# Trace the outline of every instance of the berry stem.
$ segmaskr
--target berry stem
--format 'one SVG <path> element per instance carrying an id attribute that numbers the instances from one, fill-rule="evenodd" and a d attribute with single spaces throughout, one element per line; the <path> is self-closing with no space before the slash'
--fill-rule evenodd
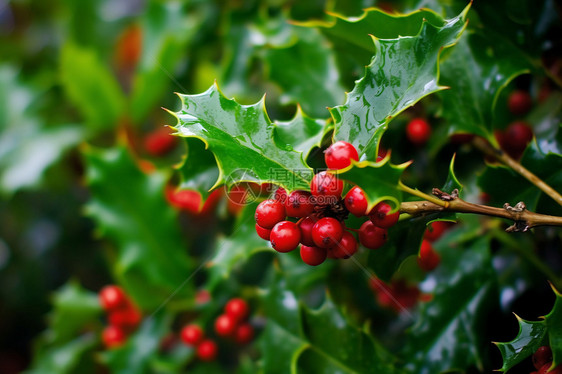
<path id="1" fill-rule="evenodd" d="M 560 205 L 562 205 L 562 197 L 559 193 L 537 176 L 523 166 L 500 149 L 496 148 L 483 138 L 479 137 L 475 137 L 472 144 L 485 154 L 495 158 L 496 159 L 512 169 L 536 186 Z"/>

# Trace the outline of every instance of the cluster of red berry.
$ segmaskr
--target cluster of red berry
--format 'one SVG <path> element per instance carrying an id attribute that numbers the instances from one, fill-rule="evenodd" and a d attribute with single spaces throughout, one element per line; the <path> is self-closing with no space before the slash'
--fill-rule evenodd
<path id="1" fill-rule="evenodd" d="M 533 132 L 530 125 L 525 120 L 516 120 L 508 125 L 508 126 L 504 131 L 496 130 L 494 135 L 500 146 L 509 156 L 515 159 L 519 159 L 529 143 L 533 138 Z M 521 90 L 514 90 L 508 98 L 508 107 L 511 113 L 516 116 L 524 116 L 531 110 L 533 103 L 531 96 L 527 91 Z"/>
<path id="2" fill-rule="evenodd" d="M 113 285 L 108 285 L 99 291 L 99 299 L 103 309 L 107 312 L 108 326 L 102 331 L 102 340 L 106 347 L 111 348 L 120 346 L 125 343 L 127 336 L 134 331 L 142 320 L 142 315 L 140 311 L 120 287 Z"/>
<path id="3" fill-rule="evenodd" d="M 236 343 L 242 345 L 249 343 L 254 338 L 254 330 L 251 324 L 247 321 L 250 310 L 248 304 L 243 299 L 237 298 L 232 298 L 225 304 L 224 313 L 215 319 L 214 330 L 217 336 L 232 340 Z M 218 353 L 218 347 L 214 339 L 206 338 L 204 330 L 198 324 L 188 324 L 182 328 L 180 335 L 182 340 L 186 345 L 195 347 L 197 356 L 202 361 L 211 361 L 215 360 Z"/>
<path id="4" fill-rule="evenodd" d="M 555 368 L 549 371 L 552 365 L 553 357 L 551 348 L 548 346 L 540 346 L 537 350 L 532 357 L 533 365 L 537 370 L 530 373 L 531 374 L 562 374 L 562 365 L 559 365 Z"/>
<path id="5" fill-rule="evenodd" d="M 437 221 L 431 223 L 424 233 L 424 234 L 419 253 L 418 264 L 421 269 L 428 272 L 434 270 L 439 265 L 441 260 L 440 255 L 436 252 L 431 243 L 440 238 L 441 236 L 452 224 L 451 222 Z"/>
<path id="6" fill-rule="evenodd" d="M 283 253 L 293 251 L 301 244 L 300 254 L 303 261 L 313 267 L 324 262 L 326 258 L 343 259 L 351 257 L 358 249 L 357 240 L 350 231 L 358 231 L 359 242 L 367 248 L 376 249 L 382 246 L 387 240 L 387 229 L 398 221 L 399 212 L 390 213 L 392 209 L 389 204 L 382 202 L 375 206 L 371 211 L 367 212 L 368 203 L 364 192 L 358 187 L 353 187 L 342 200 L 341 196 L 345 185 L 336 175 L 328 171 L 322 171 L 313 176 L 310 186 L 310 192 L 299 190 L 287 194 L 284 188 L 279 188 L 272 199 L 265 200 L 258 205 L 255 215 L 257 232 L 260 237 L 271 242 L 272 246 L 276 251 Z M 352 159 L 358 161 L 358 152 L 352 144 L 342 141 L 338 141 L 330 146 L 325 153 L 326 166 L 332 170 L 343 169 L 350 165 Z M 358 230 L 346 229 L 344 222 L 350 213 L 360 217 L 367 216 L 371 217 Z M 287 219 L 287 216 L 298 219 L 296 223 Z"/>

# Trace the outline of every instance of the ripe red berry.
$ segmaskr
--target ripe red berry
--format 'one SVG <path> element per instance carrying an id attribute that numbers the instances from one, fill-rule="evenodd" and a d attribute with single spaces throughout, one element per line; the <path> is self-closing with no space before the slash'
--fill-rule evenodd
<path id="1" fill-rule="evenodd" d="M 300 254 L 302 261 L 311 266 L 315 266 L 319 265 L 325 261 L 327 257 L 327 251 L 325 248 L 321 248 L 313 246 L 309 247 L 309 246 L 302 245 L 300 250 Z"/>
<path id="2" fill-rule="evenodd" d="M 530 95 L 527 91 L 521 90 L 515 90 L 509 95 L 508 100 L 508 107 L 511 113 L 517 116 L 521 116 L 528 113 L 532 107 L 533 103 L 532 99 Z"/>
<path id="3" fill-rule="evenodd" d="M 240 213 L 240 212 L 246 204 L 246 202 L 253 192 L 252 192 L 244 185 L 239 184 L 232 187 L 228 193 L 227 211 L 231 214 L 236 215 Z"/>
<path id="4" fill-rule="evenodd" d="M 337 245 L 342 238 L 343 234 L 343 228 L 341 223 L 337 219 L 330 217 L 324 217 L 317 221 L 314 225 L 312 229 L 312 238 L 316 246 L 322 248 L 331 248 Z"/>
<path id="5" fill-rule="evenodd" d="M 286 190 L 282 187 L 280 187 L 275 191 L 274 195 L 274 199 L 284 204 L 287 198 L 287 194 Z"/>
<path id="6" fill-rule="evenodd" d="M 288 221 L 281 221 L 274 226 L 272 230 L 270 235 L 270 239 L 272 246 L 276 251 L 284 253 L 289 252 L 296 249 L 301 239 L 301 233 L 299 227 L 295 223 Z"/>
<path id="7" fill-rule="evenodd" d="M 264 228 L 260 226 L 256 223 L 255 226 L 256 231 L 259 237 L 265 240 L 269 241 L 270 239 L 271 230 L 269 229 Z"/>
<path id="8" fill-rule="evenodd" d="M 533 364 L 534 366 L 537 370 L 542 368 L 545 364 L 550 363 L 551 363 L 553 359 L 552 352 L 551 348 L 548 346 L 542 346 L 537 349 L 537 351 L 533 354 L 532 358 Z"/>
<path id="9" fill-rule="evenodd" d="M 196 346 L 203 341 L 204 337 L 204 332 L 200 326 L 194 324 L 190 324 L 183 327 L 180 333 L 180 337 L 184 344 L 191 346 Z"/>
<path id="10" fill-rule="evenodd" d="M 288 196 L 285 203 L 285 208 L 287 216 L 291 217 L 295 217 L 299 218 L 308 216 L 309 214 L 313 213 L 314 209 L 314 205 L 311 194 L 305 191 L 292 191 Z"/>
<path id="11" fill-rule="evenodd" d="M 440 238 L 445 231 L 453 224 L 452 222 L 440 221 L 435 221 L 430 224 L 425 230 L 423 238 L 431 242 L 432 242 Z"/>
<path id="12" fill-rule="evenodd" d="M 400 215 L 399 211 L 389 214 L 392 209 L 390 205 L 384 202 L 379 202 L 373 209 L 370 213 L 370 219 L 374 225 L 379 227 L 388 229 L 397 223 Z"/>
<path id="13" fill-rule="evenodd" d="M 387 230 L 376 226 L 369 220 L 363 223 L 359 231 L 359 240 L 361 244 L 367 248 L 372 249 L 377 249 L 381 247 L 386 243 L 387 239 Z"/>
<path id="14" fill-rule="evenodd" d="M 130 332 L 136 328 L 140 323 L 142 319 L 142 315 L 136 307 L 132 306 L 109 311 L 108 318 L 109 324 L 119 327 L 126 332 Z"/>
<path id="15" fill-rule="evenodd" d="M 128 305 L 128 299 L 124 291 L 120 287 L 113 285 L 108 285 L 101 289 L 99 293 L 99 299 L 101 304 L 103 308 L 107 311 L 115 310 Z"/>
<path id="16" fill-rule="evenodd" d="M 249 313 L 249 307 L 246 301 L 240 298 L 233 298 L 228 301 L 225 306 L 225 313 L 233 318 L 237 322 L 241 321 L 247 318 Z"/>
<path id="17" fill-rule="evenodd" d="M 347 142 L 343 141 L 338 141 L 330 146 L 325 152 L 325 160 L 326 164 L 329 169 L 337 170 L 347 168 L 351 163 L 351 159 L 358 161 L 359 159 L 358 153 L 355 147 L 351 144 Z"/>
<path id="18" fill-rule="evenodd" d="M 356 253 L 358 248 L 358 244 L 354 236 L 348 231 L 344 231 L 342 238 L 339 243 L 335 247 L 330 250 L 332 257 L 340 259 L 346 259 L 352 256 Z"/>
<path id="19" fill-rule="evenodd" d="M 172 191 L 168 193 L 168 202 L 174 207 L 188 212 L 194 214 L 199 214 L 201 207 L 202 199 L 201 195 L 197 191 L 185 189 L 181 190 Z"/>
<path id="20" fill-rule="evenodd" d="M 407 138 L 414 144 L 419 146 L 424 144 L 428 141 L 431 134 L 431 128 L 429 124 L 425 119 L 421 118 L 414 118 L 407 124 L 406 131 Z"/>
<path id="21" fill-rule="evenodd" d="M 201 342 L 197 347 L 197 356 L 201 361 L 205 361 L 207 362 L 215 360 L 218 352 L 218 348 L 216 344 L 213 340 L 207 339 Z"/>
<path id="22" fill-rule="evenodd" d="M 336 203 L 341 196 L 344 187 L 343 182 L 334 175 L 325 171 L 323 171 L 313 176 L 311 183 L 311 191 L 312 195 L 318 197 L 317 203 L 321 205 L 328 205 Z"/>
<path id="23" fill-rule="evenodd" d="M 126 334 L 121 328 L 117 326 L 110 325 L 105 327 L 102 333 L 102 340 L 104 344 L 107 348 L 111 348 L 118 347 L 124 344 L 126 340 Z"/>
<path id="24" fill-rule="evenodd" d="M 499 139 L 498 141 L 502 147 L 511 157 L 515 158 L 519 158 L 527 146 L 527 145 L 533 138 L 533 132 L 530 126 L 526 122 L 522 121 L 515 121 L 510 124 L 506 129 L 503 134 L 503 144 Z"/>
<path id="25" fill-rule="evenodd" d="M 300 221 L 299 226 L 301 233 L 301 243 L 307 246 L 315 246 L 312 236 L 312 231 L 314 224 L 319 220 L 313 215 L 307 217 Z"/>
<path id="26" fill-rule="evenodd" d="M 355 185 L 346 195 L 344 201 L 345 205 L 349 212 L 358 217 L 364 216 L 367 214 L 368 202 L 366 197 L 362 189 L 356 186 Z"/>
<path id="27" fill-rule="evenodd" d="M 234 339 L 236 343 L 241 344 L 247 344 L 252 341 L 252 340 L 254 336 L 254 330 L 252 326 L 248 323 L 243 323 L 238 326 L 234 334 Z"/>
<path id="28" fill-rule="evenodd" d="M 172 150 L 175 146 L 177 140 L 171 133 L 170 128 L 160 128 L 146 135 L 144 139 L 144 147 L 147 153 L 153 156 L 160 156 L 164 155 Z"/>
<path id="29" fill-rule="evenodd" d="M 256 209 L 255 215 L 255 219 L 258 225 L 262 227 L 267 229 L 271 229 L 279 222 L 285 219 L 286 215 L 285 208 L 283 204 L 277 201 L 269 199 L 264 201 L 260 203 Z"/>
<path id="30" fill-rule="evenodd" d="M 231 315 L 227 314 L 223 314 L 218 316 L 216 320 L 214 325 L 215 331 L 219 336 L 231 336 L 234 332 L 237 324 L 235 319 Z"/>
<path id="31" fill-rule="evenodd" d="M 220 200 L 224 195 L 224 189 L 220 188 L 212 191 L 205 201 L 201 210 L 201 215 L 206 215 L 212 212 L 215 208 Z"/>
<path id="32" fill-rule="evenodd" d="M 420 249 L 418 260 L 418 264 L 421 269 L 428 272 L 433 270 L 439 265 L 440 261 L 440 256 L 433 248 L 430 242 L 426 240 L 423 240 Z"/>

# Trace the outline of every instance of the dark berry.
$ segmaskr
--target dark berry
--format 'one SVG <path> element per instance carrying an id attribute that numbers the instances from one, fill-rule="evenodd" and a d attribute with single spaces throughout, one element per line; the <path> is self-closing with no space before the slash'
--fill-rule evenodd
<path id="1" fill-rule="evenodd" d="M 241 321 L 247 318 L 249 314 L 249 307 L 246 301 L 240 298 L 233 298 L 228 301 L 225 306 L 225 313 L 230 316 L 236 321 Z"/>
<path id="2" fill-rule="evenodd" d="M 379 227 L 388 229 L 397 223 L 400 215 L 399 211 L 392 213 L 388 213 L 393 209 L 390 205 L 384 202 L 380 202 L 371 210 L 370 215 L 370 219 L 374 225 Z"/>
<path id="3" fill-rule="evenodd" d="M 358 244 L 354 236 L 348 231 L 344 231 L 342 238 L 338 244 L 333 248 L 330 251 L 333 258 L 346 259 L 352 256 L 356 253 L 358 248 Z"/>
<path id="4" fill-rule="evenodd" d="M 196 353 L 198 358 L 202 361 L 211 361 L 215 360 L 216 356 L 217 356 L 218 350 L 216 343 L 210 339 L 206 339 L 201 342 L 197 347 Z"/>
<path id="5" fill-rule="evenodd" d="M 108 285 L 101 289 L 99 293 L 99 299 L 102 306 L 106 311 L 109 311 L 117 309 L 128 306 L 129 301 L 124 291 L 118 286 L 112 285 Z"/>
<path id="6" fill-rule="evenodd" d="M 458 144 L 456 145 L 466 144 L 470 143 L 474 138 L 474 135 L 469 133 L 456 133 L 451 135 L 449 139 L 452 144 Z"/>
<path id="7" fill-rule="evenodd" d="M 107 348 L 111 348 L 118 347 L 124 344 L 126 340 L 126 334 L 121 328 L 117 326 L 110 325 L 105 327 L 102 333 L 102 340 L 104 344 Z"/>
<path id="8" fill-rule="evenodd" d="M 312 236 L 312 231 L 313 227 L 318 220 L 315 216 L 309 216 L 300 221 L 299 226 L 301 233 L 301 243 L 307 246 L 315 246 Z"/>
<path id="9" fill-rule="evenodd" d="M 552 362 L 553 359 L 552 352 L 551 348 L 548 346 L 542 346 L 537 349 L 537 351 L 533 354 L 532 358 L 533 364 L 536 369 L 540 369 L 546 364 Z"/>
<path id="10" fill-rule="evenodd" d="M 171 134 L 171 130 L 165 127 L 156 130 L 146 135 L 144 139 L 144 147 L 148 154 L 155 156 L 161 156 L 171 151 L 175 147 L 177 139 Z"/>
<path id="11" fill-rule="evenodd" d="M 552 362 L 549 362 L 542 366 L 538 372 L 540 374 L 562 374 L 562 365 L 559 365 L 555 368 L 549 371 L 552 365 Z"/>
<path id="12" fill-rule="evenodd" d="M 231 315 L 227 314 L 223 314 L 218 316 L 216 320 L 214 325 L 215 331 L 219 336 L 231 336 L 234 332 L 237 324 L 235 319 Z"/>
<path id="13" fill-rule="evenodd" d="M 346 195 L 344 201 L 345 205 L 349 212 L 358 217 L 364 216 L 367 214 L 368 202 L 366 197 L 362 189 L 356 186 L 355 185 Z"/>
<path id="14" fill-rule="evenodd" d="M 180 333 L 180 337 L 184 344 L 191 346 L 196 346 L 203 341 L 204 337 L 204 332 L 200 326 L 194 324 L 190 324 L 183 327 Z"/>
<path id="15" fill-rule="evenodd" d="M 424 233 L 424 239 L 428 240 L 428 241 L 432 242 L 440 238 L 445 231 L 453 224 L 452 222 L 440 221 L 435 221 L 430 224 L 426 229 Z"/>
<path id="16" fill-rule="evenodd" d="M 343 182 L 334 175 L 325 171 L 323 171 L 313 176 L 311 183 L 311 192 L 313 196 L 320 197 L 317 204 L 325 205 L 329 205 L 333 204 L 337 202 L 341 196 L 344 187 Z M 323 201 L 325 200 L 331 200 L 329 201 Z"/>
<path id="17" fill-rule="evenodd" d="M 309 214 L 313 213 L 314 209 L 314 205 L 311 194 L 305 191 L 292 191 L 287 198 L 285 204 L 285 208 L 287 216 L 291 217 L 295 217 L 299 218 L 308 216 Z"/>
<path id="18" fill-rule="evenodd" d="M 274 200 L 266 200 L 260 203 L 256 209 L 255 215 L 255 219 L 258 225 L 264 228 L 269 229 L 273 228 L 277 223 L 282 221 L 285 219 L 286 215 L 284 204 Z"/>
<path id="19" fill-rule="evenodd" d="M 329 217 L 325 217 L 317 221 L 314 225 L 312 231 L 312 238 L 316 246 L 323 248 L 331 248 L 338 244 L 338 242 L 342 239 L 343 233 L 343 228 L 341 223 L 337 219 Z"/>
<path id="20" fill-rule="evenodd" d="M 361 244 L 367 248 L 372 249 L 378 249 L 386 243 L 387 239 L 387 230 L 383 228 L 376 226 L 369 220 L 363 223 L 359 231 L 359 240 Z"/>
<path id="21" fill-rule="evenodd" d="M 430 242 L 426 240 L 423 240 L 420 249 L 418 260 L 418 264 L 421 269 L 428 272 L 433 270 L 439 265 L 440 261 L 440 256 L 433 248 Z"/>
<path id="22" fill-rule="evenodd" d="M 319 265 L 325 261 L 327 257 L 327 251 L 325 248 L 321 248 L 313 246 L 311 247 L 302 245 L 300 250 L 300 254 L 302 261 L 311 266 L 315 266 Z"/>
<path id="23" fill-rule="evenodd" d="M 351 163 L 351 159 L 358 161 L 359 159 L 358 153 L 355 147 L 351 144 L 347 142 L 343 141 L 338 141 L 330 146 L 325 152 L 325 160 L 326 164 L 329 169 L 337 170 L 347 168 Z"/>
<path id="24" fill-rule="evenodd" d="M 265 240 L 269 241 L 270 239 L 271 229 L 267 229 L 260 226 L 256 223 L 255 226 L 256 231 L 259 237 Z"/>
<path id="25" fill-rule="evenodd" d="M 239 325 L 235 331 L 234 335 L 234 339 L 236 343 L 241 344 L 247 344 L 252 341 L 252 340 L 254 336 L 254 330 L 251 324 L 247 323 L 243 323 Z"/>
<path id="26" fill-rule="evenodd" d="M 431 128 L 429 124 L 425 119 L 421 118 L 414 118 L 407 124 L 406 131 L 407 138 L 414 144 L 420 146 L 424 144 L 428 141 L 431 134 Z"/>
<path id="27" fill-rule="evenodd" d="M 517 116 L 521 116 L 528 113 L 532 107 L 533 101 L 530 95 L 527 91 L 521 90 L 515 90 L 509 95 L 508 100 L 508 107 L 511 113 Z"/>
<path id="28" fill-rule="evenodd" d="M 529 125 L 523 121 L 517 121 L 510 124 L 503 132 L 496 130 L 494 133 L 496 139 L 503 150 L 512 158 L 517 159 L 521 156 L 528 144 L 533 138 L 533 132 Z"/>
<path id="29" fill-rule="evenodd" d="M 282 253 L 289 252 L 296 249 L 301 239 L 301 235 L 299 227 L 295 223 L 288 221 L 281 221 L 274 226 L 271 232 L 270 236 L 270 240 L 273 248 L 277 251 Z"/>

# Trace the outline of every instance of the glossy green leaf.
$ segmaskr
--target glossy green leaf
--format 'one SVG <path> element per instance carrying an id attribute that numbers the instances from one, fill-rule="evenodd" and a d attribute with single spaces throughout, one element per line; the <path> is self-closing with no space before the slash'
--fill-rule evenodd
<path id="1" fill-rule="evenodd" d="M 125 148 L 118 147 L 109 149 L 88 148 L 85 154 L 87 166 L 87 178 L 92 197 L 86 208 L 87 214 L 96 221 L 99 233 L 113 242 L 117 248 L 114 270 L 117 280 L 142 308 L 155 309 L 174 292 L 178 291 L 177 298 L 185 297 L 191 294 L 190 287 L 182 284 L 191 273 L 192 268 L 187 253 L 187 247 L 180 233 L 175 212 L 166 202 L 164 195 L 165 176 L 157 173 L 146 175 L 139 170 Z"/>
<path id="2" fill-rule="evenodd" d="M 544 318 L 544 322 L 548 331 L 548 341 L 553 353 L 553 368 L 562 364 L 562 294 L 552 286 L 552 288 L 555 294 L 555 302 L 552 309 Z"/>
<path id="3" fill-rule="evenodd" d="M 491 302 L 495 295 L 495 273 L 492 265 L 488 239 L 484 237 L 476 240 L 462 251 L 443 240 L 435 243 L 435 247 L 441 256 L 441 264 L 428 276 L 427 283 L 432 289 L 424 289 L 422 284 L 422 290 L 433 293 L 433 299 L 422 305 L 419 318 L 409 332 L 404 358 L 407 358 L 406 368 L 415 373 L 437 373 L 451 369 L 464 370 L 473 365 L 483 371 L 485 339 L 483 333 L 484 319 L 491 307 Z"/>
<path id="4" fill-rule="evenodd" d="M 486 30 L 486 34 L 470 30 L 441 64 L 441 83 L 450 87 L 450 90 L 443 91 L 439 94 L 443 101 L 443 116 L 450 124 L 449 133 L 459 132 L 480 135 L 494 141 L 492 131 L 496 123 L 494 112 L 501 91 L 517 76 L 529 71 L 531 65 L 526 56 L 509 42 L 494 34 L 490 35 L 491 30 Z"/>
<path id="5" fill-rule="evenodd" d="M 184 189 L 190 189 L 195 190 L 201 194 L 204 200 L 207 198 L 215 182 L 219 176 L 219 171 L 214 157 L 212 153 L 205 149 L 205 144 L 198 139 L 190 138 L 184 138 L 187 145 L 187 154 L 182 166 L 178 169 L 182 178 L 179 188 Z"/>
<path id="6" fill-rule="evenodd" d="M 124 95 L 118 83 L 109 70 L 102 62 L 94 50 L 68 42 L 63 48 L 61 53 L 60 70 L 62 84 L 70 101 L 78 108 L 89 126 L 90 132 L 96 132 L 113 128 L 117 124 L 118 120 L 125 110 L 125 100 Z"/>
<path id="7" fill-rule="evenodd" d="M 539 347 L 543 345 L 543 341 L 546 335 L 547 329 L 544 321 L 527 321 L 522 319 L 516 315 L 519 326 L 519 331 L 517 335 L 512 341 L 504 343 L 493 343 L 497 346 L 501 353 L 503 361 L 503 365 L 499 370 L 504 372 L 509 370 L 520 362 L 533 354 Z"/>
<path id="8" fill-rule="evenodd" d="M 465 27 L 466 8 L 459 16 L 448 21 L 440 28 L 424 20 L 417 36 L 402 37 L 395 39 L 373 39 L 376 50 L 375 56 L 365 72 L 365 76 L 358 82 L 352 92 L 348 94 L 346 103 L 331 109 L 335 125 L 334 140 L 343 140 L 352 143 L 358 150 L 361 155 L 365 154 L 368 160 L 375 160 L 377 155 L 376 151 L 381 137 L 387 127 L 390 120 L 408 107 L 413 105 L 423 97 L 444 88 L 438 85 L 438 61 L 442 49 L 454 45 Z"/>
<path id="9" fill-rule="evenodd" d="M 27 374 L 44 374 L 49 373 L 72 374 L 77 372 L 86 373 L 93 373 L 92 368 L 94 364 L 91 360 L 85 367 L 81 367 L 81 362 L 86 354 L 91 353 L 98 343 L 96 337 L 92 334 L 85 334 L 61 345 L 56 345 L 43 351 L 35 356 L 35 359 L 30 368 L 24 372 Z"/>
<path id="10" fill-rule="evenodd" d="M 402 192 L 399 186 L 400 179 L 405 170 L 410 164 L 410 162 L 399 165 L 394 165 L 390 163 L 390 156 L 378 162 L 366 161 L 356 162 L 352 160 L 352 164 L 347 168 L 337 172 L 339 178 L 350 182 L 360 187 L 365 193 L 369 204 L 367 210 L 369 211 L 378 203 L 385 200 L 389 201 L 393 204 L 393 209 L 398 209 L 402 199 Z"/>
<path id="11" fill-rule="evenodd" d="M 312 171 L 304 162 L 302 153 L 295 150 L 295 144 L 283 143 L 275 133 L 276 127 L 267 116 L 263 100 L 253 105 L 241 105 L 231 99 L 224 97 L 215 84 L 207 92 L 197 95 L 180 95 L 182 102 L 182 109 L 174 114 L 178 120 L 176 127 L 178 136 L 201 138 L 214 154 L 220 169 L 220 175 L 216 183 L 218 185 L 225 183 L 230 186 L 239 181 L 249 181 L 261 183 L 272 182 L 282 185 L 289 190 L 300 189 L 308 189 Z"/>

